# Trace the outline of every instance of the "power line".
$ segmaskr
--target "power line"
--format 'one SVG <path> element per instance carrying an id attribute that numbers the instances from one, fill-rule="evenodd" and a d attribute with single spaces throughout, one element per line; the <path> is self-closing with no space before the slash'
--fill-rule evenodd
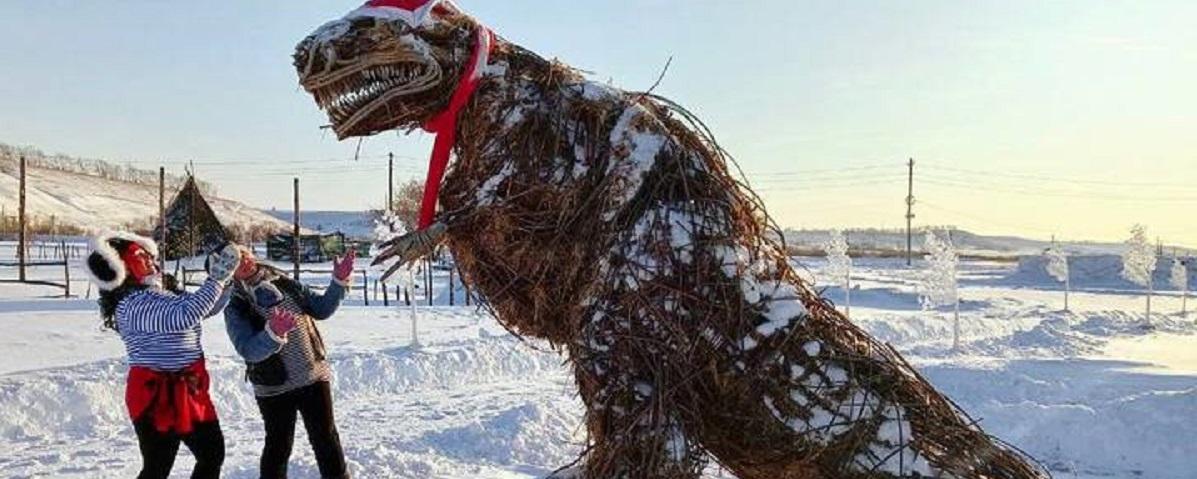
<path id="1" fill-rule="evenodd" d="M 928 167 L 931 169 L 977 176 L 983 176 L 989 178 L 998 177 L 1027 180 L 1087 185 L 1118 186 L 1145 187 L 1156 187 L 1193 188 L 1194 184 L 1163 182 L 1139 182 L 1116 180 L 1096 180 L 1069 178 L 1039 174 L 1013 173 L 998 171 L 989 171 L 937 165 Z"/>
<path id="2" fill-rule="evenodd" d="M 787 185 L 769 184 L 768 186 L 760 188 L 753 188 L 758 192 L 791 193 L 800 193 L 806 191 L 837 189 L 886 184 L 894 184 L 894 178 L 888 178 L 884 179 L 870 180 L 840 183 L 830 183 L 826 182 L 806 185 L 791 183 Z"/>
<path id="3" fill-rule="evenodd" d="M 1197 202 L 1197 196 L 1177 196 L 1157 197 L 1117 195 L 1110 195 L 1091 193 L 1067 192 L 1069 191 L 1035 189 L 1031 187 L 1005 187 L 975 183 L 962 183 L 957 180 L 938 178 L 924 179 L 927 184 L 944 187 L 962 189 L 973 191 L 979 190 L 998 193 L 1050 197 L 1116 201 L 1143 202 Z"/>
<path id="4" fill-rule="evenodd" d="M 772 171 L 752 172 L 753 175 L 786 176 L 811 175 L 836 174 L 850 173 L 854 172 L 890 168 L 894 168 L 895 164 L 885 163 L 877 163 L 857 166 L 833 168 L 803 169 Z"/>

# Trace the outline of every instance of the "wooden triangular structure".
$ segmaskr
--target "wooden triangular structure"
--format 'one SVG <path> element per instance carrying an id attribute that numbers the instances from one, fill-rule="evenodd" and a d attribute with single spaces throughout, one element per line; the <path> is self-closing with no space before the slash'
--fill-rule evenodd
<path id="1" fill-rule="evenodd" d="M 155 227 L 153 237 L 159 244 L 160 249 L 165 259 L 170 260 L 206 254 L 231 239 L 229 232 L 221 223 L 199 189 L 193 176 L 189 175 L 183 186 L 169 204 L 165 212 L 166 235 L 164 241 L 161 225 Z"/>

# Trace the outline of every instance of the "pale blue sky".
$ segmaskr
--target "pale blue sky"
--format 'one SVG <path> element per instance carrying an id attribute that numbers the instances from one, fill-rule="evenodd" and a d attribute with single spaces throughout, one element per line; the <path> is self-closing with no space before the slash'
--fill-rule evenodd
<path id="1" fill-rule="evenodd" d="M 509 39 L 631 89 L 648 88 L 671 55 L 674 62 L 658 91 L 698 112 L 738 160 L 780 224 L 790 227 L 903 225 L 906 157 L 915 157 L 919 224 L 952 224 L 983 232 L 1118 240 L 1135 221 L 1171 242 L 1197 244 L 1197 91 L 1197 2 L 959 1 L 665 1 L 460 0 L 460 4 Z M 317 128 L 326 121 L 297 83 L 289 58 L 294 44 L 316 26 L 359 4 L 340 0 L 216 2 L 0 0 L 0 141 L 37 146 L 48 151 L 167 165 L 174 172 L 193 159 L 201 177 L 217 185 L 222 193 L 258 206 L 289 206 L 290 176 L 302 177 L 306 208 L 357 209 L 380 205 L 385 194 L 385 152 L 395 151 L 403 177 L 422 177 L 430 138 L 384 135 L 364 141 L 361 161 L 351 161 L 357 142 L 340 143 Z"/>

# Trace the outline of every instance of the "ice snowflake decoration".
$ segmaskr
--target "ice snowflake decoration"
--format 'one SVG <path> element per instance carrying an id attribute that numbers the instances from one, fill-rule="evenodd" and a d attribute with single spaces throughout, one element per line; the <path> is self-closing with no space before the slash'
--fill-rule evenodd
<path id="1" fill-rule="evenodd" d="M 828 276 L 844 287 L 845 295 L 845 314 L 850 315 L 850 297 L 851 291 L 850 276 L 852 265 L 852 261 L 848 253 L 849 247 L 845 234 L 838 230 L 832 230 L 828 239 L 822 246 L 827 258 L 828 263 L 825 271 Z"/>
<path id="2" fill-rule="evenodd" d="M 927 267 L 923 276 L 920 301 L 924 309 L 928 310 L 943 306 L 954 306 L 952 329 L 953 349 L 959 349 L 960 345 L 959 302 L 957 287 L 957 278 L 958 256 L 950 237 L 949 233 L 945 231 L 942 238 L 933 231 L 928 231 L 925 244 Z"/>
<path id="3" fill-rule="evenodd" d="M 383 243 L 403 235 L 406 231 L 406 229 L 398 216 L 392 211 L 388 210 L 380 213 L 374 220 L 374 238 L 377 243 Z"/>
<path id="4" fill-rule="evenodd" d="M 1150 286 L 1152 280 L 1151 276 L 1157 265 L 1157 259 L 1153 248 L 1148 241 L 1145 227 L 1136 224 L 1131 230 L 1132 236 L 1126 243 L 1128 247 L 1122 256 L 1123 266 L 1122 277 L 1138 285 L 1146 287 Z"/>
<path id="5" fill-rule="evenodd" d="M 380 212 L 374 221 L 374 237 L 376 241 L 376 245 L 381 244 L 404 235 L 408 232 L 400 218 L 393 211 L 387 211 Z M 405 266 L 404 273 L 396 275 L 401 285 L 410 287 L 415 284 L 414 269 L 412 265 Z"/>
<path id="6" fill-rule="evenodd" d="M 1127 249 L 1122 255 L 1123 269 L 1120 276 L 1133 283 L 1147 288 L 1146 317 L 1150 321 L 1151 313 L 1151 299 L 1153 291 L 1153 274 L 1157 265 L 1157 259 L 1154 249 L 1148 241 L 1145 227 L 1137 224 L 1131 230 L 1132 237 L 1126 241 Z"/>
<path id="7" fill-rule="evenodd" d="M 933 231 L 929 231 L 926 236 L 925 245 L 927 267 L 923 274 L 920 300 L 922 305 L 926 309 L 931 309 L 943 306 L 954 305 L 957 301 L 957 276 L 958 256 L 953 244 L 945 232 L 942 238 Z"/>
<path id="8" fill-rule="evenodd" d="M 1069 311 L 1070 273 L 1067 254 L 1056 244 L 1054 243 L 1045 253 L 1047 260 L 1046 270 L 1048 274 L 1058 281 L 1064 283 L 1065 289 L 1064 311 Z"/>
<path id="9" fill-rule="evenodd" d="M 1173 286 L 1183 291 L 1187 291 L 1189 287 L 1189 283 L 1188 272 L 1186 263 L 1179 258 L 1174 258 L 1173 261 L 1170 278 Z"/>
<path id="10" fill-rule="evenodd" d="M 1189 276 L 1187 262 L 1178 258 L 1174 258 L 1170 278 L 1172 285 L 1182 291 L 1182 306 L 1181 315 L 1187 315 L 1187 299 L 1189 291 Z"/>
<path id="11" fill-rule="evenodd" d="M 1058 281 L 1063 282 L 1068 281 L 1069 275 L 1069 268 L 1067 255 L 1056 245 L 1052 245 L 1045 253 L 1048 262 L 1046 268 L 1047 273 Z"/>

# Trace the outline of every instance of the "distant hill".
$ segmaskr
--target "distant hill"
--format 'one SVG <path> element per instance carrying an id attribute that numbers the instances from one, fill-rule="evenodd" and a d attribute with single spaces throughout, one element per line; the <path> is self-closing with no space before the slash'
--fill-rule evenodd
<path id="1" fill-rule="evenodd" d="M 1050 241 L 1035 240 L 1011 236 L 988 236 L 954 228 L 952 238 L 957 249 L 963 253 L 981 256 L 1010 257 L 1025 255 L 1039 255 L 1050 246 Z M 906 230 L 880 229 L 845 229 L 852 249 L 866 250 L 870 253 L 880 255 L 897 252 L 904 252 L 906 247 Z M 787 246 L 801 252 L 821 252 L 821 244 L 828 239 L 829 229 L 799 230 L 788 229 L 784 232 Z M 1102 255 L 1118 255 L 1126 248 L 1122 243 L 1094 242 L 1067 242 L 1060 245 L 1069 254 Z M 917 252 L 921 251 L 926 232 L 916 230 L 913 239 L 913 249 Z M 1193 250 L 1178 248 L 1184 254 L 1191 254 Z M 1171 252 L 1173 247 L 1165 246 L 1166 252 Z"/>
<path id="2" fill-rule="evenodd" d="M 25 156 L 27 161 L 27 212 L 31 223 L 43 227 L 52 224 L 68 232 L 75 229 L 86 232 L 120 228 L 143 229 L 151 225 L 158 213 L 158 172 L 97 160 L 45 154 L 35 148 L 10 146 L 0 143 L 0 216 L 6 220 L 0 225 L 11 226 L 17 213 L 19 182 L 19 156 Z M 236 230 L 266 230 L 285 229 L 287 224 L 257 209 L 236 201 L 218 197 L 210 185 L 200 184 L 201 188 L 222 223 Z M 168 178 L 167 202 L 181 184 L 183 178 L 173 176 Z"/>
<path id="3" fill-rule="evenodd" d="M 340 232 L 351 238 L 362 239 L 372 239 L 374 234 L 373 212 L 367 211 L 301 211 L 300 227 L 323 233 Z M 292 210 L 271 210 L 266 213 L 279 220 L 290 224 L 293 220 Z"/>

